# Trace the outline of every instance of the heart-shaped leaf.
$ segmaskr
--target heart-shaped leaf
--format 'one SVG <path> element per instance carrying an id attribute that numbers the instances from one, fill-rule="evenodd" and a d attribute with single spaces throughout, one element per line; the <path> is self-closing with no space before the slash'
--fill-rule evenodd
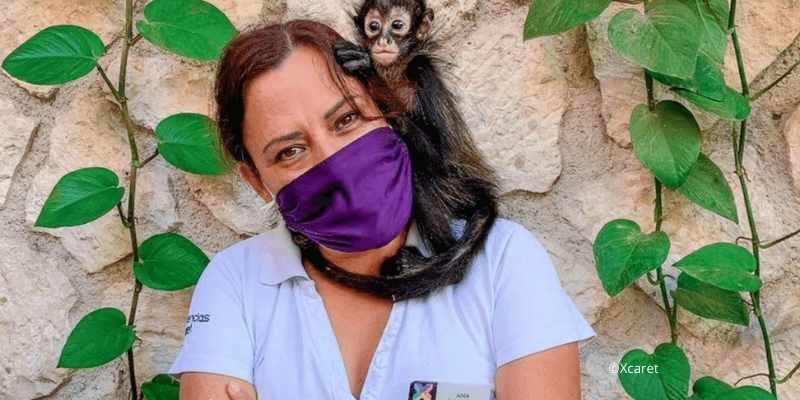
<path id="1" fill-rule="evenodd" d="M 728 40 L 727 21 L 729 14 L 728 0 L 682 0 L 688 5 L 696 10 L 701 23 L 701 28 L 703 39 L 701 42 L 699 52 L 707 56 L 716 63 L 720 65 L 724 63 L 725 54 Z"/>
<path id="2" fill-rule="evenodd" d="M 618 219 L 609 222 L 601 229 L 596 238 L 593 248 L 598 274 L 605 290 L 609 295 L 614 296 L 648 272 L 660 266 L 666 259 L 671 244 L 666 233 L 660 231 L 647 234 L 643 234 L 638 224 L 632 220 Z"/>
<path id="3" fill-rule="evenodd" d="M 702 138 L 699 126 L 690 111 L 680 104 L 674 101 L 660 101 L 651 112 L 647 105 L 642 104 L 635 107 L 632 114 L 629 127 L 635 154 L 640 161 L 666 186 L 671 189 L 675 189 L 683 184 L 686 180 L 699 155 Z"/>
<path id="4" fill-rule="evenodd" d="M 195 284 L 209 261 L 208 257 L 193 243 L 188 239 L 176 233 L 165 233 L 151 236 L 141 244 L 139 248 L 140 261 L 134 263 L 134 273 L 137 279 L 149 288 L 168 291 L 186 288 Z"/>
<path id="5" fill-rule="evenodd" d="M 632 350 L 625 354 L 620 362 L 618 377 L 627 394 L 635 400 L 685 400 L 687 396 L 690 374 L 690 366 L 687 358 L 682 350 L 676 345 L 669 343 L 663 343 L 656 347 L 653 355 L 639 349 Z"/>
<path id="6" fill-rule="evenodd" d="M 677 289 L 672 293 L 676 303 L 685 309 L 701 317 L 716 320 L 747 326 L 749 325 L 749 310 L 739 293 L 718 288 L 695 279 L 685 273 L 681 273 L 677 280 Z"/>
<path id="7" fill-rule="evenodd" d="M 219 175 L 230 171 L 230 166 L 223 157 L 214 121 L 204 115 L 191 113 L 178 113 L 170 116 L 161 121 L 156 128 L 155 133 L 159 140 L 158 149 L 160 154 L 171 164 L 180 169 L 191 173 L 203 175 Z"/>
<path id="8" fill-rule="evenodd" d="M 34 225 L 48 228 L 75 226 L 87 223 L 100 217 L 116 206 L 123 196 L 124 188 L 118 186 L 118 177 L 113 171 L 100 167 L 89 167 L 70 172 L 61 177 L 47 198 L 39 215 Z"/>
<path id="9" fill-rule="evenodd" d="M 691 91 L 710 99 L 719 101 L 724 99 L 727 93 L 727 88 L 724 77 L 718 65 L 707 56 L 699 53 L 695 70 L 692 79 L 681 79 L 649 71 L 650 74 L 653 78 L 666 85 Z"/>
<path id="10" fill-rule="evenodd" d="M 730 391 L 732 387 L 726 383 L 710 376 L 706 376 L 699 379 L 695 382 L 692 389 L 693 394 L 688 400 L 711 400 L 717 395 Z"/>
<path id="11" fill-rule="evenodd" d="M 700 153 L 696 162 L 692 168 L 686 181 L 676 190 L 698 205 L 738 224 L 738 216 L 734 197 L 731 189 L 721 170 L 713 161 L 703 154 Z"/>
<path id="12" fill-rule="evenodd" d="M 649 2 L 644 15 L 633 9 L 622 10 L 611 19 L 608 29 L 608 37 L 615 50 L 624 58 L 654 72 L 685 79 L 691 78 L 694 73 L 702 32 L 696 11 L 680 1 L 668 0 L 654 0 Z"/>
<path id="13" fill-rule="evenodd" d="M 722 98 L 718 100 L 711 99 L 695 92 L 679 88 L 671 89 L 678 95 L 688 100 L 693 104 L 706 111 L 716 115 L 721 118 L 729 120 L 743 120 L 749 116 L 751 109 L 748 98 L 742 95 L 730 87 L 726 86 Z"/>
<path id="14" fill-rule="evenodd" d="M 561 33 L 570 30 L 583 23 L 587 22 L 601 14 L 608 6 L 612 0 L 531 0 L 528 14 L 524 26 L 523 38 L 526 40 L 531 38 Z"/>
<path id="15" fill-rule="evenodd" d="M 100 38 L 90 30 L 74 25 L 54 25 L 46 28 L 38 32 L 11 52 L 3 61 L 2 68 L 15 78 L 32 84 L 51 85 L 66 83 L 86 75 L 96 67 L 98 59 L 105 54 L 105 46 Z"/>
<path id="16" fill-rule="evenodd" d="M 776 400 L 775 396 L 763 389 L 755 386 L 745 386 L 741 387 L 738 387 L 727 392 L 719 394 L 711 398 L 713 400 Z"/>
<path id="17" fill-rule="evenodd" d="M 99 366 L 112 361 L 131 347 L 135 339 L 135 332 L 133 327 L 127 325 L 125 316 L 122 311 L 115 308 L 107 307 L 94 310 L 83 317 L 71 332 L 62 350 L 57 366 L 61 368 L 90 368 Z"/>
<path id="18" fill-rule="evenodd" d="M 144 9 L 145 20 L 137 21 L 136 26 L 140 34 L 151 43 L 182 56 L 204 61 L 213 61 L 219 59 L 223 48 L 237 33 L 236 29 L 227 17 L 216 6 L 201 0 L 153 0 L 146 5 Z"/>
<path id="19" fill-rule="evenodd" d="M 179 400 L 179 382 L 174 379 L 168 374 L 158 374 L 150 381 L 142 384 L 141 390 L 146 400 Z"/>
<path id="20" fill-rule="evenodd" d="M 761 289 L 761 280 L 753 274 L 755 270 L 756 261 L 752 254 L 746 249 L 733 243 L 720 242 L 707 245 L 695 251 L 672 265 L 696 279 L 722 289 L 738 292 L 743 291 L 751 292 Z"/>
<path id="21" fill-rule="evenodd" d="M 693 386 L 693 394 L 688 400 L 776 400 L 773 395 L 765 390 L 754 386 L 746 386 L 735 388 L 715 378 L 706 376 L 697 380 Z"/>

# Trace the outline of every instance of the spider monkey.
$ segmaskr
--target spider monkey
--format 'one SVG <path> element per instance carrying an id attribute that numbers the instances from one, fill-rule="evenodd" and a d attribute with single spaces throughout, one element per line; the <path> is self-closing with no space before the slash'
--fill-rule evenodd
<path id="1" fill-rule="evenodd" d="M 358 45 L 343 40 L 337 44 L 335 51 L 337 60 L 346 72 L 359 77 L 368 84 L 370 90 L 377 101 L 391 109 L 398 109 L 406 113 L 410 120 L 428 134 L 436 147 L 428 150 L 446 159 L 453 148 L 459 146 L 455 141 L 464 139 L 454 132 L 470 132 L 457 107 L 454 95 L 442 81 L 439 65 L 445 62 L 434 55 L 437 44 L 431 38 L 434 15 L 433 10 L 427 7 L 425 0 L 367 0 L 355 9 L 352 17 L 356 30 Z"/>
<path id="2" fill-rule="evenodd" d="M 400 118 L 387 118 L 399 129 L 408 146 L 412 163 L 414 190 L 414 212 L 422 239 L 433 248 L 432 257 L 423 257 L 414 247 L 404 247 L 381 266 L 381 277 L 352 273 L 326 261 L 310 242 L 299 235 L 292 236 L 309 257 L 313 265 L 335 281 L 386 297 L 391 296 L 394 301 L 425 295 L 440 287 L 461 281 L 474 258 L 480 251 L 497 216 L 498 189 L 496 172 L 484 161 L 457 106 L 454 95 L 443 82 L 438 66 L 443 63 L 431 52 L 437 47 L 431 36 L 434 14 L 424 0 L 367 0 L 355 9 L 353 18 L 360 44 L 340 40 L 334 48 L 337 61 L 347 73 L 358 77 L 367 87 L 371 95 L 384 110 L 399 111 Z M 454 237 L 450 223 L 454 219 L 464 219 L 459 238 Z"/>

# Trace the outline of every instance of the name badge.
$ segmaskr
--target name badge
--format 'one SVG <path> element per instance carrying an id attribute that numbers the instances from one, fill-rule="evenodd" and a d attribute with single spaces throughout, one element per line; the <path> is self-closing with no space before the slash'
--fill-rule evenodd
<path id="1" fill-rule="evenodd" d="M 495 400 L 495 394 L 492 385 L 474 384 L 470 384 L 443 382 L 422 381 L 416 380 L 410 384 L 408 400 Z"/>

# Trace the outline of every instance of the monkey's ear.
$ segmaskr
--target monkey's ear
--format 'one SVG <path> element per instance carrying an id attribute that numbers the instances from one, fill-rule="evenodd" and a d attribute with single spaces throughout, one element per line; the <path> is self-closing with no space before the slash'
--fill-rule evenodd
<path id="1" fill-rule="evenodd" d="M 432 28 L 432 24 L 434 17 L 433 9 L 427 8 L 423 14 L 417 29 L 417 39 L 421 41 L 428 39 Z"/>
<path id="2" fill-rule="evenodd" d="M 365 32 L 364 31 L 363 23 L 363 19 L 361 18 L 357 15 L 352 15 L 352 19 L 356 32 L 359 36 L 364 36 Z"/>

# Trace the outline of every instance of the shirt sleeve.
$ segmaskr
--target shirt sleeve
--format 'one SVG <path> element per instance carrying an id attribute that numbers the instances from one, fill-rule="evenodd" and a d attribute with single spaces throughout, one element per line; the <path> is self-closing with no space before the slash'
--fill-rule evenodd
<path id="1" fill-rule="evenodd" d="M 201 275 L 194 289 L 187 318 L 183 344 L 168 373 L 178 379 L 181 372 L 203 372 L 223 374 L 242 379 L 253 384 L 254 350 L 244 312 L 241 285 L 232 275 L 231 271 L 218 252 L 210 261 Z"/>
<path id="2" fill-rule="evenodd" d="M 518 223 L 512 221 L 513 227 L 500 260 L 494 281 L 494 308 L 492 325 L 496 362 L 497 367 L 521 357 L 564 344 L 590 338 L 596 334 L 561 285 L 557 272 L 546 250 L 533 233 Z"/>

